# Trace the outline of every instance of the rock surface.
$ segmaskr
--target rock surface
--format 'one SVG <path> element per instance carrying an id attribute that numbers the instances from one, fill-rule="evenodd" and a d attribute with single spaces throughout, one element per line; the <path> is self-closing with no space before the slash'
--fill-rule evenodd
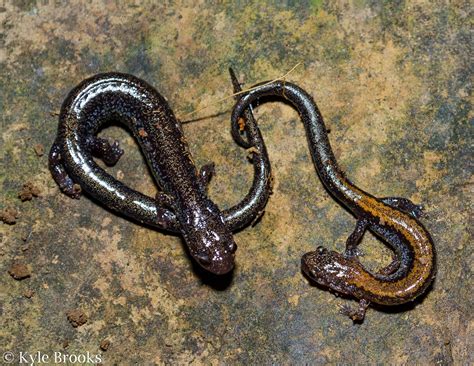
<path id="1" fill-rule="evenodd" d="M 122 5 L 118 2 L 75 1 L 70 3 L 35 1 L 5 2 L 0 9 L 3 45 L 0 49 L 1 162 L 1 208 L 22 207 L 16 225 L 0 224 L 1 312 L 0 337 L 3 350 L 52 353 L 68 345 L 68 354 L 100 353 L 99 343 L 106 338 L 114 345 L 102 357 L 103 364 L 310 364 L 328 363 L 384 364 L 474 364 L 468 338 L 472 328 L 472 246 L 468 211 L 472 195 L 472 172 L 469 168 L 471 108 L 469 2 L 378 2 L 358 1 L 348 4 L 315 0 L 279 2 L 279 6 L 254 3 L 189 2 L 185 5 Z M 388 309 L 369 309 L 365 323 L 357 325 L 338 313 L 338 305 L 353 303 L 310 285 L 300 272 L 300 256 L 319 245 L 341 251 L 356 222 L 351 215 L 329 197 L 318 179 L 309 156 L 304 130 L 294 110 L 281 103 L 264 104 L 255 112 L 272 160 L 275 186 L 264 215 L 257 225 L 237 233 L 237 267 L 232 276 L 216 280 L 194 267 L 179 238 L 154 231 L 111 213 L 86 196 L 76 201 L 61 194 L 48 172 L 47 154 L 38 154 L 34 146 L 50 147 L 56 135 L 58 110 L 69 90 L 91 74 L 115 70 L 134 74 L 150 82 L 168 99 L 177 116 L 184 120 L 207 117 L 183 126 L 194 158 L 199 166 L 214 160 L 217 172 L 210 185 L 210 195 L 223 209 L 239 201 L 251 186 L 252 170 L 244 151 L 232 141 L 228 127 L 232 100 L 215 102 L 233 93 L 226 68 L 233 65 L 246 86 L 283 75 L 299 62 L 303 62 L 288 78 L 313 94 L 331 131 L 330 137 L 337 159 L 351 180 L 375 196 L 404 196 L 427 207 L 423 222 L 432 235 L 438 251 L 438 276 L 430 292 L 414 305 Z M 125 154 L 111 172 L 129 185 L 152 196 L 157 191 L 135 142 L 124 130 L 112 126 L 101 134 L 121 141 Z M 364 265 L 375 270 L 390 262 L 390 251 L 368 234 L 362 243 Z M 14 260 L 33 267 L 31 277 L 17 282 L 7 272 Z M 22 203 L 16 195 L 26 181 L 41 189 L 41 197 Z M 75 329 L 68 323 L 67 312 L 78 307 L 88 314 L 88 322 Z M 35 297 L 25 298 L 24 291 L 34 291 Z M 189 118 L 187 113 L 208 106 Z M 30 249 L 22 252 L 23 238 Z"/>

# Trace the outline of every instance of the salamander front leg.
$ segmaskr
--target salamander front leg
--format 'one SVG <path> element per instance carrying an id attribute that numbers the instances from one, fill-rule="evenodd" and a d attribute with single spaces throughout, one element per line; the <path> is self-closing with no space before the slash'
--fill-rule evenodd
<path id="1" fill-rule="evenodd" d="M 96 136 L 90 136 L 87 140 L 87 145 L 91 152 L 94 156 L 99 158 L 108 166 L 114 166 L 118 161 L 124 152 L 120 147 L 119 142 L 115 140 L 112 145 L 107 139 L 100 138 Z"/>
<path id="2" fill-rule="evenodd" d="M 349 317 L 355 322 L 362 322 L 365 317 L 366 312 L 368 307 L 369 307 L 370 303 L 368 300 L 362 299 L 359 301 L 359 305 L 356 309 L 348 305 L 341 306 L 340 313 Z"/>
<path id="3" fill-rule="evenodd" d="M 357 257 L 360 253 L 357 247 L 360 243 L 364 234 L 366 229 L 367 229 L 368 223 L 365 219 L 361 219 L 357 221 L 356 227 L 348 238 L 346 242 L 346 249 L 344 253 L 344 257 L 350 258 Z"/>
<path id="4" fill-rule="evenodd" d="M 70 197 L 75 199 L 79 199 L 81 194 L 82 189 L 80 185 L 74 182 L 67 172 L 64 165 L 59 145 L 55 142 L 52 146 L 49 155 L 49 168 L 51 172 L 54 179 L 58 185 L 61 191 Z"/>
<path id="5" fill-rule="evenodd" d="M 207 192 L 208 186 L 212 177 L 214 176 L 215 172 L 215 165 L 214 163 L 210 163 L 201 167 L 200 171 L 199 172 L 199 177 L 201 185 L 206 192 Z"/>
<path id="6" fill-rule="evenodd" d="M 394 208 L 404 212 L 416 219 L 420 218 L 423 214 L 424 206 L 415 204 L 411 200 L 401 197 L 386 197 L 380 199 L 380 201 Z"/>

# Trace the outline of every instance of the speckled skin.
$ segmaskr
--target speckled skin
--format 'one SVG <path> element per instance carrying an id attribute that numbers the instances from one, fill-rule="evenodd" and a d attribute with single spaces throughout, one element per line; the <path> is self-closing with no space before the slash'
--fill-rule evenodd
<path id="1" fill-rule="evenodd" d="M 340 293 L 353 296 L 361 300 L 360 309 L 354 310 L 346 309 L 345 313 L 355 320 L 362 320 L 369 302 L 387 305 L 401 304 L 412 300 L 424 292 L 435 276 L 435 249 L 428 232 L 416 219 L 421 213 L 422 208 L 403 198 L 389 198 L 379 199 L 358 188 L 346 178 L 338 166 L 329 142 L 326 128 L 321 115 L 312 97 L 294 84 L 280 81 L 269 84 L 263 84 L 246 94 L 235 107 L 232 116 L 234 137 L 238 140 L 240 135 L 236 120 L 251 103 L 264 96 L 281 96 L 297 109 L 304 125 L 312 158 L 319 176 L 325 186 L 333 196 L 349 209 L 358 220 L 356 228 L 347 240 L 345 253 L 341 254 L 319 247 L 316 251 L 305 254 L 302 259 L 302 268 L 304 273 L 319 284 Z M 370 230 L 391 247 L 397 256 L 394 262 L 377 274 L 369 273 L 357 259 L 357 247 L 366 229 Z"/>
<path id="2" fill-rule="evenodd" d="M 231 232 L 241 228 L 252 221 L 263 209 L 270 193 L 270 183 L 267 178 L 270 174 L 270 165 L 258 129 L 250 124 L 247 130 L 254 146 L 253 159 L 255 174 L 254 183 L 248 195 L 237 205 L 223 212 L 207 197 L 206 186 L 213 174 L 213 164 L 205 165 L 198 174 L 184 135 L 181 124 L 175 117 L 166 100 L 152 87 L 142 80 L 127 74 L 108 73 L 97 75 L 84 81 L 72 90 L 64 102 L 60 113 L 58 135 L 50 153 L 50 170 L 62 191 L 72 197 L 78 198 L 83 189 L 103 204 L 119 213 L 160 229 L 181 233 L 193 258 L 204 268 L 215 274 L 225 274 L 234 268 L 234 254 L 237 248 Z M 154 199 L 129 188 L 107 173 L 94 162 L 92 155 L 102 158 L 108 165 L 114 165 L 123 153 L 117 142 L 110 144 L 105 140 L 95 137 L 98 131 L 105 123 L 117 121 L 129 128 L 139 144 L 161 190 Z"/>

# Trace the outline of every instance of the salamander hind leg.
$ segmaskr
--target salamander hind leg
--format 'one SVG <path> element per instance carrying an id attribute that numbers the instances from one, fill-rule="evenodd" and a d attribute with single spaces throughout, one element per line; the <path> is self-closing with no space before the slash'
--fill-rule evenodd
<path id="1" fill-rule="evenodd" d="M 124 152 L 120 147 L 119 143 L 116 139 L 112 144 L 106 139 L 100 138 L 96 136 L 92 136 L 87 139 L 87 144 L 90 151 L 94 156 L 99 158 L 108 166 L 114 166 L 118 161 Z"/>
<path id="2" fill-rule="evenodd" d="M 362 299 L 359 301 L 359 305 L 356 309 L 348 305 L 341 306 L 340 313 L 347 316 L 353 320 L 355 322 L 361 322 L 364 320 L 367 309 L 369 307 L 370 303 L 368 300 Z"/>
<path id="3" fill-rule="evenodd" d="M 361 219 L 357 221 L 356 226 L 354 230 L 348 238 L 346 242 L 346 248 L 344 254 L 345 257 L 350 258 L 356 257 L 361 254 L 358 247 L 367 228 L 368 224 L 367 220 Z"/>
<path id="4" fill-rule="evenodd" d="M 416 219 L 420 218 L 423 214 L 424 206 L 415 204 L 411 200 L 401 197 L 386 197 L 380 199 L 380 201 L 394 208 L 404 212 L 409 215 Z"/>
<path id="5" fill-rule="evenodd" d="M 73 181 L 73 180 L 68 174 L 65 168 L 60 149 L 59 145 L 55 142 L 52 146 L 49 156 L 49 168 L 51 172 L 54 179 L 58 185 L 61 191 L 70 197 L 75 199 L 79 199 L 82 191 L 81 186 Z"/>
<path id="6" fill-rule="evenodd" d="M 160 191 L 156 193 L 155 198 L 156 202 L 159 207 L 163 207 L 165 208 L 172 209 L 174 200 L 173 198 L 165 193 Z"/>
<path id="7" fill-rule="evenodd" d="M 378 274 L 385 276 L 388 276 L 394 273 L 399 269 L 400 265 L 400 260 L 395 256 L 393 256 L 392 261 L 389 265 L 383 268 L 378 271 Z"/>

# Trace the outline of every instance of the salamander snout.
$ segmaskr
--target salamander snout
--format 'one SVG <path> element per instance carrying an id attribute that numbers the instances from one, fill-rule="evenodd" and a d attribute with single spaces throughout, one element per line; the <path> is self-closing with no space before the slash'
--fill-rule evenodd
<path id="1" fill-rule="evenodd" d="M 317 281 L 318 277 L 323 273 L 327 265 L 331 260 L 330 255 L 331 253 L 325 248 L 321 246 L 318 246 L 315 251 L 309 252 L 304 254 L 301 260 L 302 265 L 302 269 L 305 274 L 312 279 Z"/>
<path id="2" fill-rule="evenodd" d="M 301 267 L 304 274 L 312 280 L 319 283 L 318 278 L 321 271 L 322 255 L 324 255 L 324 247 L 318 247 L 315 251 L 309 252 L 303 255 L 301 259 Z"/>

